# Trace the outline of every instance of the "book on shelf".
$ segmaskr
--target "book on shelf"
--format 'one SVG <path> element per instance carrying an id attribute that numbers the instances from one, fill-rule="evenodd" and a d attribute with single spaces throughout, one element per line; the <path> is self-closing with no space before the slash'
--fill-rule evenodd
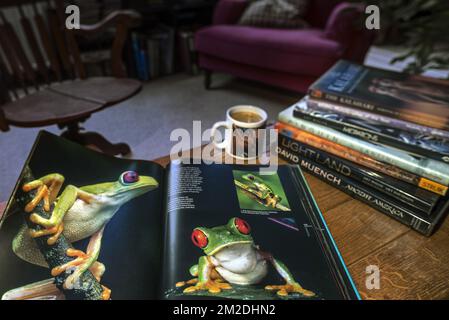
<path id="1" fill-rule="evenodd" d="M 355 137 L 389 146 L 415 154 L 426 157 L 445 162 L 449 162 L 449 140 L 439 137 L 426 134 L 408 131 L 388 125 L 382 124 L 376 121 L 361 118 L 351 115 L 328 110 L 320 109 L 316 103 L 307 99 L 306 103 L 298 103 L 294 111 L 294 116 L 301 119 L 326 126 Z"/>
<path id="2" fill-rule="evenodd" d="M 444 130 L 449 130 L 449 81 L 421 76 L 384 70 L 360 65 L 341 59 L 309 88 L 309 95 L 315 99 L 343 105 L 412 123 Z"/>
<path id="3" fill-rule="evenodd" d="M 49 133 L 41 131 L 19 177 L 0 224 L 0 295 L 5 299 L 151 299 L 210 298 L 255 299 L 359 299 L 358 293 L 299 167 L 287 165 L 279 166 L 276 171 L 260 173 L 260 166 L 190 164 L 172 163 L 166 168 L 152 162 L 116 158 L 101 154 Z"/>
<path id="4" fill-rule="evenodd" d="M 149 70 L 150 78 L 152 79 L 156 78 L 160 76 L 160 47 L 159 40 L 156 38 L 149 36 L 147 36 L 146 43 L 147 47 L 147 51 L 149 63 Z"/>
<path id="5" fill-rule="evenodd" d="M 171 27 L 163 25 L 158 25 L 150 30 L 132 34 L 132 45 L 138 78 L 144 82 L 159 76 L 172 74 L 174 71 L 174 29 Z"/>
<path id="6" fill-rule="evenodd" d="M 174 64 L 175 32 L 174 28 L 166 25 L 160 24 L 152 31 L 152 34 L 159 39 L 160 57 L 160 69 L 161 75 L 168 75 L 174 73 Z"/>
<path id="7" fill-rule="evenodd" d="M 328 127 L 298 118 L 293 115 L 296 105 L 294 105 L 279 113 L 278 120 L 297 129 L 298 138 L 317 140 L 317 144 L 330 146 L 333 150 L 333 154 L 339 150 L 343 153 L 345 158 L 371 168 L 377 171 L 388 174 L 441 195 L 445 195 L 447 191 L 449 183 L 449 165 L 445 163 L 414 154 L 408 152 L 369 141 L 362 140 Z M 306 103 L 303 98 L 298 104 Z"/>
<path id="8" fill-rule="evenodd" d="M 290 162 L 300 165 L 303 170 L 320 179 L 332 186 L 365 203 L 377 210 L 426 236 L 430 236 L 436 229 L 443 220 L 446 215 L 449 208 L 449 201 L 441 198 L 431 215 L 426 214 L 410 206 L 383 192 L 378 191 L 374 187 L 356 180 L 335 170 L 329 166 L 329 162 L 316 162 L 299 154 L 288 147 L 290 137 L 286 137 L 280 134 L 280 138 L 281 142 L 278 147 L 278 153 L 280 157 Z"/>
<path id="9" fill-rule="evenodd" d="M 189 30 L 179 30 L 178 33 L 178 48 L 179 58 L 182 70 L 190 74 L 195 75 L 199 73 L 199 67 L 197 63 L 197 56 L 196 51 L 194 45 L 194 32 Z"/>
<path id="10" fill-rule="evenodd" d="M 141 34 L 133 33 L 132 36 L 132 45 L 137 74 L 138 79 L 144 81 L 150 80 L 149 68 L 149 64 L 148 53 L 146 43 L 144 38 Z"/>

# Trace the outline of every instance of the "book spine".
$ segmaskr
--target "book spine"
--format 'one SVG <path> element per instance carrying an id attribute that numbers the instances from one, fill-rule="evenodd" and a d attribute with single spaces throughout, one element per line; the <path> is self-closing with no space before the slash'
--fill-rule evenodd
<path id="1" fill-rule="evenodd" d="M 449 131 L 441 130 L 401 120 L 380 115 L 357 109 L 355 109 L 329 102 L 317 100 L 310 98 L 308 98 L 306 104 L 312 108 L 336 112 L 349 116 L 357 117 L 358 118 L 377 122 L 383 124 L 387 126 L 398 128 L 403 130 L 417 133 L 430 135 L 440 137 L 444 139 L 449 139 Z"/>
<path id="2" fill-rule="evenodd" d="M 354 137 L 398 148 L 417 155 L 431 158 L 438 161 L 449 162 L 449 154 L 439 152 L 426 148 L 427 149 L 422 148 L 415 144 L 411 144 L 404 141 L 397 137 L 370 130 L 364 127 L 340 121 L 336 121 L 326 116 L 318 116 L 295 108 L 293 115 L 298 118 L 315 123 L 320 125 L 327 126 L 334 129 Z M 424 146 L 424 143 L 419 144 Z"/>
<path id="3" fill-rule="evenodd" d="M 140 80 L 143 80 L 144 77 L 143 73 L 143 69 L 141 64 L 140 49 L 138 35 L 134 33 L 132 35 L 132 44 L 135 62 L 136 63 L 137 75 Z"/>
<path id="4" fill-rule="evenodd" d="M 351 108 L 354 108 L 375 113 L 389 117 L 393 117 L 398 118 L 405 117 L 409 120 L 419 124 L 436 128 L 441 127 L 441 118 L 437 117 L 437 116 L 414 112 L 410 110 L 403 110 L 400 112 L 396 110 L 378 105 L 362 101 L 349 96 L 343 96 L 315 89 L 309 89 L 308 94 L 315 99 L 326 101 L 332 103 L 338 103 Z"/>
<path id="5" fill-rule="evenodd" d="M 342 145 L 366 155 L 377 160 L 397 167 L 437 183 L 446 187 L 449 185 L 449 165 L 435 160 L 410 154 L 406 152 L 361 140 L 342 133 L 333 129 L 300 119 L 294 117 L 292 112 L 288 109 L 288 113 L 284 111 L 279 114 L 279 120 L 305 131 L 333 142 L 337 144 Z"/>
<path id="6" fill-rule="evenodd" d="M 279 134 L 279 139 L 278 152 L 286 159 L 295 164 L 300 164 L 301 159 L 305 158 L 347 177 L 362 183 L 396 199 L 417 209 L 428 215 L 431 214 L 434 207 L 438 201 L 439 197 L 430 192 L 412 186 L 398 180 L 394 180 L 388 177 L 362 168 L 357 165 L 336 157 L 334 157 L 324 152 L 294 140 L 292 138 Z"/>
<path id="7" fill-rule="evenodd" d="M 142 80 L 145 81 L 149 81 L 150 78 L 149 73 L 149 67 L 148 53 L 145 40 L 143 34 L 140 39 L 140 62 L 142 70 Z"/>
<path id="8" fill-rule="evenodd" d="M 376 171 L 382 173 L 411 184 L 418 186 L 423 189 L 431 191 L 439 195 L 445 195 L 448 188 L 442 185 L 421 177 L 417 175 L 403 170 L 397 167 L 382 162 L 360 152 L 326 139 L 325 139 L 284 123 L 279 122 L 275 125 L 279 132 L 296 140 L 320 150 L 324 151 L 338 157 L 345 159 Z"/>
<path id="9" fill-rule="evenodd" d="M 425 235 L 429 235 L 432 230 L 432 222 L 429 221 L 421 217 L 405 207 L 406 206 L 399 205 L 392 199 L 380 195 L 371 189 L 344 176 L 326 169 L 310 160 L 302 159 L 300 162 L 300 166 L 307 172 L 336 188 L 346 193 L 352 197 L 365 203 L 377 210 L 411 228 Z"/>
<path id="10" fill-rule="evenodd" d="M 192 34 L 188 39 L 188 47 L 190 56 L 191 66 L 191 72 L 193 75 L 197 75 L 199 72 L 199 68 L 197 60 L 197 54 L 194 43 L 194 34 Z"/>

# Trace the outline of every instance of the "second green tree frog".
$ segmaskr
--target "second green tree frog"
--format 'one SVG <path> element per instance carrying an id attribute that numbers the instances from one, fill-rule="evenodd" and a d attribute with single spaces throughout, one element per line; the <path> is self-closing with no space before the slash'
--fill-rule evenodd
<path id="1" fill-rule="evenodd" d="M 194 229 L 191 236 L 193 243 L 198 247 L 202 249 L 205 255 L 200 257 L 198 263 L 190 268 L 190 272 L 194 279 L 187 281 L 178 282 L 175 286 L 180 287 L 187 285 L 192 285 L 184 289 L 185 294 L 206 289 L 211 293 L 218 293 L 222 290 L 232 289 L 231 284 L 242 285 L 250 285 L 260 283 L 268 273 L 268 264 L 271 264 L 274 268 L 287 283 L 280 285 L 266 285 L 265 290 L 276 290 L 278 295 L 286 296 L 290 293 L 299 293 L 308 297 L 315 296 L 314 292 L 303 288 L 295 279 L 285 264 L 275 258 L 269 253 L 262 251 L 254 242 L 250 232 L 250 225 L 242 219 L 234 217 L 229 220 L 227 224 L 211 228 L 199 227 Z"/>
<path id="2" fill-rule="evenodd" d="M 281 202 L 282 198 L 279 195 L 275 194 L 271 187 L 262 179 L 252 174 L 246 174 L 241 177 L 246 181 L 247 185 L 246 190 L 251 193 L 255 195 L 264 206 L 276 208 L 276 205 Z"/>

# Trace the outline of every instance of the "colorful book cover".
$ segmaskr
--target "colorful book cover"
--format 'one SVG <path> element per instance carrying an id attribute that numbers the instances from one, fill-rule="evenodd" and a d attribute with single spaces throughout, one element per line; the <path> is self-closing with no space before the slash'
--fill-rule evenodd
<path id="1" fill-rule="evenodd" d="M 423 214 L 399 202 L 393 197 L 384 193 L 380 192 L 368 185 L 361 183 L 330 168 L 325 164 L 316 162 L 312 160 L 302 158 L 292 162 L 299 164 L 305 171 L 322 180 L 332 186 L 365 203 L 388 216 L 417 231 L 429 237 L 444 219 L 449 205 L 449 201 L 440 201 L 431 215 Z M 288 157 L 289 149 L 282 146 L 281 145 L 279 155 L 286 160 L 291 161 L 292 157 Z M 290 139 L 286 136 L 285 139 Z"/>
<path id="2" fill-rule="evenodd" d="M 429 157 L 433 159 L 445 162 L 449 162 L 449 140 L 435 136 L 427 134 L 408 131 L 395 127 L 383 124 L 379 122 L 341 113 L 335 111 L 325 110 L 315 107 L 310 103 L 303 100 L 297 104 L 294 113 L 295 116 L 302 119 L 330 127 L 352 136 L 390 146 L 423 156 Z"/>
<path id="3" fill-rule="evenodd" d="M 358 152 L 367 157 L 393 166 L 420 177 L 419 185 L 424 188 L 442 195 L 446 193 L 449 182 L 449 165 L 445 163 L 414 154 L 394 148 L 385 146 L 378 143 L 370 142 L 353 137 L 331 128 L 301 119 L 294 117 L 293 113 L 295 108 L 295 104 L 289 108 L 281 112 L 278 117 L 279 121 L 283 122 L 303 131 L 332 142 L 337 145 L 340 145 Z"/>
<path id="4" fill-rule="evenodd" d="M 321 99 L 388 116 L 423 125 L 441 129 L 449 129 L 449 81 L 419 76 L 362 66 L 345 60 L 340 60 L 327 72 L 310 87 L 309 94 L 316 99 Z"/>
<path id="5" fill-rule="evenodd" d="M 277 152 L 292 163 L 297 164 L 303 159 L 307 159 L 322 165 L 326 166 L 330 169 L 368 186 L 381 192 L 397 199 L 407 206 L 411 206 L 416 210 L 422 211 L 427 214 L 431 214 L 435 206 L 441 197 L 435 193 L 423 189 L 387 175 L 369 169 L 358 164 L 333 155 L 327 152 L 298 141 L 287 135 L 287 130 L 280 129 L 278 148 L 282 149 Z"/>

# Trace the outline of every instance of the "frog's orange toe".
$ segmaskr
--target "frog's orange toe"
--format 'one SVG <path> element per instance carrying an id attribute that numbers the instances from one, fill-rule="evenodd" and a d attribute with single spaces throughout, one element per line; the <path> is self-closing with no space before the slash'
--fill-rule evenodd
<path id="1" fill-rule="evenodd" d="M 190 293 L 200 290 L 195 286 L 191 286 L 186 288 L 182 291 L 185 293 Z"/>
<path id="2" fill-rule="evenodd" d="M 289 293 L 299 293 L 305 296 L 310 297 L 315 296 L 315 293 L 311 291 L 307 290 L 303 288 L 298 284 L 297 283 L 293 283 L 293 284 L 288 283 L 284 285 L 267 285 L 265 288 L 266 290 L 273 291 L 277 290 L 277 295 L 282 296 L 288 296 Z"/>
<path id="3" fill-rule="evenodd" d="M 103 290 L 102 295 L 102 300 L 110 300 L 111 292 L 111 290 L 105 286 L 102 285 Z"/>
<path id="4" fill-rule="evenodd" d="M 288 292 L 284 289 L 280 289 L 277 293 L 277 295 L 282 296 L 288 296 Z"/>
<path id="5" fill-rule="evenodd" d="M 210 280 L 209 281 L 203 282 L 198 282 L 195 286 L 191 286 L 183 290 L 184 293 L 190 293 L 203 290 L 213 294 L 219 293 L 223 290 L 227 290 L 232 289 L 232 287 L 229 283 Z"/>
<path id="6" fill-rule="evenodd" d="M 211 287 L 208 289 L 209 293 L 210 293 L 214 294 L 222 292 L 221 291 L 221 289 L 217 287 Z"/>
<path id="7" fill-rule="evenodd" d="M 220 288 L 223 289 L 227 290 L 232 289 L 232 286 L 228 283 L 219 282 Z"/>
<path id="8" fill-rule="evenodd" d="M 47 239 L 47 244 L 50 245 L 54 245 L 57 241 L 58 240 L 60 235 L 63 233 L 64 229 L 63 223 L 60 223 L 60 224 L 53 227 L 37 230 L 30 229 L 29 233 L 32 238 L 35 238 L 44 236 L 49 235 L 53 235 Z"/>
<path id="9" fill-rule="evenodd" d="M 189 279 L 191 280 L 177 282 L 175 285 L 177 287 L 182 287 L 188 284 L 190 285 L 195 284 L 199 281 L 198 280 L 197 278 L 192 278 L 194 279 Z"/>
<path id="10" fill-rule="evenodd" d="M 31 183 L 23 186 L 23 190 L 26 192 L 29 192 L 34 189 L 37 188 L 37 189 L 36 193 L 34 197 L 25 207 L 25 211 L 28 212 L 32 212 L 43 199 L 44 201 L 44 209 L 47 213 L 50 209 L 50 199 L 49 201 L 50 192 L 47 186 L 43 184 L 43 183 L 39 181 L 39 183 Z"/>

